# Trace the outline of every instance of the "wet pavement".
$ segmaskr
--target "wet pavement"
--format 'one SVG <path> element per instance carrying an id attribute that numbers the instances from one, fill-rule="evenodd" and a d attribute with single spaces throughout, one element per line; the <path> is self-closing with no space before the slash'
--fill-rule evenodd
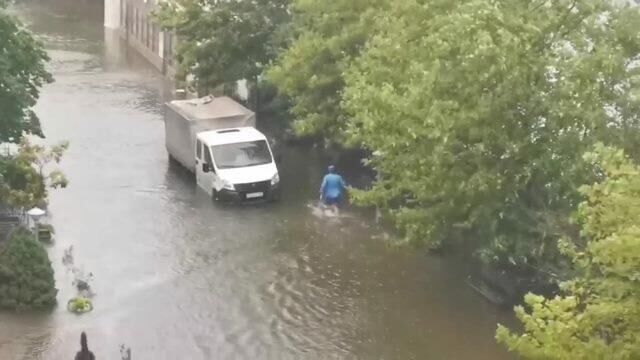
<path id="1" fill-rule="evenodd" d="M 422 255 L 410 250 L 388 247 L 369 218 L 348 210 L 344 218 L 330 219 L 315 215 L 312 206 L 326 161 L 314 150 L 285 147 L 281 171 L 284 193 L 280 203 L 257 206 L 228 207 L 214 204 L 182 169 L 168 165 L 160 106 L 169 93 L 166 82 L 145 62 L 104 35 L 100 8 L 90 3 L 58 0 L 56 4 L 41 2 L 19 7 L 19 13 L 44 40 L 52 58 L 50 67 L 57 81 L 45 87 L 37 107 L 49 144 L 67 139 L 72 144 L 62 164 L 71 186 L 51 193 L 50 222 L 56 227 L 56 240 L 49 250 L 56 274 L 60 306 L 48 314 L 0 314 L 0 359 L 72 359 L 79 346 L 79 333 L 86 330 L 90 347 L 100 359 L 120 359 L 120 345 L 132 348 L 132 359 L 504 359 L 511 357 L 492 339 L 497 321 L 511 321 L 509 312 L 500 311 L 475 294 L 465 283 L 467 269 L 450 261 Z M 64 304 L 75 295 L 73 267 L 94 275 L 94 312 L 79 316 L 68 313 Z M 65 250 L 73 253 L 63 265 Z"/>

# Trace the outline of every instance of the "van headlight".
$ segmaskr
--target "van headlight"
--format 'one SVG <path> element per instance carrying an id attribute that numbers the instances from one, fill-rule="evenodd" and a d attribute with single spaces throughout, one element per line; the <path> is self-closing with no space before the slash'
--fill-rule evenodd
<path id="1" fill-rule="evenodd" d="M 222 188 L 227 190 L 231 190 L 231 191 L 235 190 L 235 189 L 234 185 L 230 182 L 226 180 L 223 180 L 223 183 Z"/>
<path id="2" fill-rule="evenodd" d="M 275 186 L 275 185 L 279 184 L 280 181 L 279 174 L 277 173 L 272 177 L 271 182 L 271 186 Z"/>

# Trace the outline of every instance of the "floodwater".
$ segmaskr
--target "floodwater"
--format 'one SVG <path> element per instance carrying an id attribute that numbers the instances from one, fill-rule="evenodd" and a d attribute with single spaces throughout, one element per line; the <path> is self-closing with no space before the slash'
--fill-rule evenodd
<path id="1" fill-rule="evenodd" d="M 50 220 L 56 229 L 56 240 L 49 250 L 56 273 L 59 307 L 47 314 L 0 314 L 0 359 L 72 359 L 77 350 L 80 331 L 87 331 L 90 347 L 100 359 L 120 359 L 120 345 L 131 348 L 133 359 L 506 359 L 511 358 L 493 339 L 496 323 L 511 320 L 510 312 L 498 310 L 477 295 L 464 283 L 469 271 L 454 262 L 387 246 L 369 217 L 347 210 L 344 218 L 324 218 L 312 209 L 325 162 L 317 151 L 299 148 L 285 148 L 281 171 L 284 192 L 280 204 L 233 207 L 217 205 L 195 187 L 194 180 L 178 168 L 169 165 L 165 149 L 161 113 L 162 98 L 168 98 L 167 84 L 150 66 L 103 33 L 101 7 L 85 1 L 23 3 L 18 12 L 44 40 L 52 59 L 50 67 L 57 81 L 45 87 L 37 107 L 49 144 L 67 139 L 72 144 L 61 165 L 70 180 L 69 188 L 51 192 Z M 93 274 L 94 311 L 78 317 L 67 312 L 64 303 L 75 294 L 72 267 Z"/>

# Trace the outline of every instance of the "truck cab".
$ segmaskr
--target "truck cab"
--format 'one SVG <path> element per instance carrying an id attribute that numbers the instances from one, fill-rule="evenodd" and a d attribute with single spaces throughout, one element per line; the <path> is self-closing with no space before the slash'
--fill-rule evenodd
<path id="1" fill-rule="evenodd" d="M 253 127 L 238 127 L 201 132 L 197 134 L 195 146 L 195 169 L 197 184 L 216 200 L 240 202 L 262 200 L 278 200 L 280 194 L 279 175 L 274 155 L 267 139 L 263 134 Z"/>

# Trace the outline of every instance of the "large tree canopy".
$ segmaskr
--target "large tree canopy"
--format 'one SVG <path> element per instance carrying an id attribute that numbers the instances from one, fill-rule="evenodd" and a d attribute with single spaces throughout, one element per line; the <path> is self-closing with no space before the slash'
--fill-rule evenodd
<path id="1" fill-rule="evenodd" d="M 182 76 L 193 75 L 194 86 L 200 91 L 208 91 L 221 85 L 232 84 L 242 79 L 252 80 L 259 76 L 276 55 L 276 49 L 281 38 L 279 30 L 281 25 L 288 23 L 289 0 L 224 1 L 210 0 L 201 1 L 189 0 L 174 0 L 160 3 L 160 8 L 156 15 L 163 27 L 175 31 L 178 37 L 177 55 Z"/>
<path id="2" fill-rule="evenodd" d="M 589 180 L 590 172 L 580 156 L 597 141 L 616 144 L 637 156 L 640 119 L 640 100 L 634 93 L 638 86 L 640 43 L 640 17 L 637 9 L 624 9 L 604 0 L 514 1 L 456 0 L 398 0 L 391 11 L 377 14 L 375 22 L 381 29 L 347 73 L 344 100 L 350 118 L 348 130 L 350 140 L 374 152 L 371 163 L 383 176 L 371 190 L 356 194 L 361 203 L 377 205 L 387 209 L 409 240 L 435 245 L 465 230 L 465 237 L 484 240 L 485 258 L 518 265 L 529 264 L 543 258 L 556 262 L 557 253 L 555 243 L 558 238 L 576 231 L 567 219 L 580 200 L 576 188 Z"/>
<path id="3" fill-rule="evenodd" d="M 295 125 L 299 134 L 318 136 L 340 142 L 345 139 L 342 134 L 346 124 L 346 118 L 341 108 L 342 94 L 344 83 L 343 73 L 350 65 L 353 59 L 357 57 L 375 29 L 372 22 L 374 16 L 391 4 L 389 0 L 337 0 L 333 1 L 293 0 L 293 22 L 291 26 L 293 39 L 291 46 L 284 51 L 269 72 L 269 77 L 278 87 L 281 93 L 291 98 L 294 104 L 291 110 L 297 121 Z"/>
<path id="4" fill-rule="evenodd" d="M 526 302 L 529 308 L 517 307 L 516 312 L 524 327 L 524 334 L 515 334 L 500 326 L 496 337 L 511 349 L 530 359 L 610 359 L 615 360 L 640 358 L 640 227 L 637 222 L 640 217 L 640 168 L 629 161 L 620 151 L 599 146 L 596 152 L 586 156 L 587 161 L 596 164 L 602 177 L 598 183 L 582 188 L 582 192 L 588 199 L 580 206 L 579 219 L 583 227 L 582 235 L 586 238 L 586 248 L 567 241 L 564 245 L 565 252 L 575 261 L 578 277 L 562 285 L 565 290 L 564 295 L 549 299 L 533 295 L 527 295 Z"/>
<path id="5" fill-rule="evenodd" d="M 42 135 L 38 118 L 31 108 L 35 105 L 39 95 L 39 90 L 42 85 L 52 80 L 51 75 L 45 70 L 45 64 L 48 58 L 41 42 L 35 39 L 29 31 L 24 28 L 16 18 L 7 14 L 4 8 L 5 2 L 0 0 L 0 142 L 19 142 L 24 134 Z"/>

